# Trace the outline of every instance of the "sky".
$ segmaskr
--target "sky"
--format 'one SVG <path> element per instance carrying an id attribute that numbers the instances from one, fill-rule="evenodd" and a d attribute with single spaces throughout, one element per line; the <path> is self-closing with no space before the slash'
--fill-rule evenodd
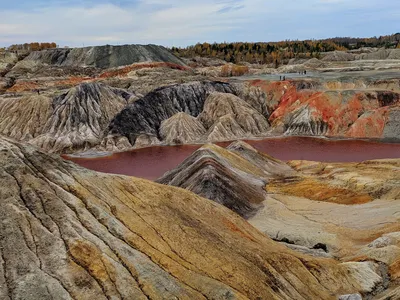
<path id="1" fill-rule="evenodd" d="M 203 42 L 232 42 L 239 41 L 258 42 L 277 41 L 289 39 L 316 39 L 341 36 L 366 37 L 385 35 L 400 32 L 400 0 L 130 0 L 16 0 L 0 0 L 0 47 L 8 46 L 12 44 L 30 42 L 55 42 L 61 46 L 78 47 L 82 46 L 112 44 L 158 44 L 166 46 L 185 46 Z"/>

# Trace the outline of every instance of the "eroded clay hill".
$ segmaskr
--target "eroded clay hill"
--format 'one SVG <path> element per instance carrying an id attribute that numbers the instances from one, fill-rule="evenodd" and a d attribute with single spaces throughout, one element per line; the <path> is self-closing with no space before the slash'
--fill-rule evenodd
<path id="1" fill-rule="evenodd" d="M 181 112 L 174 115 L 170 118 L 166 120 L 162 121 L 160 128 L 160 138 L 168 144 L 177 144 L 192 143 L 197 141 L 199 137 L 204 135 L 206 132 L 204 125 L 196 118 L 184 112 Z"/>
<path id="2" fill-rule="evenodd" d="M 170 144 L 203 143 L 209 141 L 224 141 L 247 137 L 260 137 L 268 135 L 270 128 L 268 121 L 268 113 L 265 108 L 265 99 L 259 93 L 251 92 L 253 89 L 234 84 L 212 81 L 205 81 L 170 86 L 158 89 L 129 105 L 111 121 L 108 131 L 108 136 L 102 144 L 107 150 L 120 149 L 117 145 L 121 144 L 124 148 L 127 145 L 138 147 L 138 141 L 148 140 L 156 144 Z M 139 145 L 144 146 L 140 141 Z"/>
<path id="3" fill-rule="evenodd" d="M 261 88 L 266 94 L 266 99 L 271 113 L 269 120 L 276 133 L 287 135 L 321 136 L 336 137 L 385 139 L 395 141 L 399 139 L 400 82 L 398 79 L 380 80 L 369 82 L 355 80 L 346 82 L 330 82 L 307 80 L 299 80 L 277 82 L 253 80 L 250 85 Z"/>
<path id="4" fill-rule="evenodd" d="M 167 120 L 177 114 L 183 112 L 196 117 L 203 111 L 204 104 L 209 94 L 214 92 L 229 93 L 235 93 L 234 89 L 231 85 L 221 82 L 216 82 L 206 81 L 204 82 L 195 82 L 184 84 L 170 86 L 157 89 L 131 104 L 121 111 L 111 122 L 108 131 L 109 137 L 106 143 L 110 143 L 110 140 L 115 139 L 126 138 L 132 146 L 135 145 L 136 139 L 142 135 L 148 135 L 158 137 L 160 136 L 159 130 L 162 125 L 162 122 Z M 192 122 L 186 118 L 178 118 L 179 126 L 183 126 Z M 192 129 L 198 127 L 194 124 L 188 126 Z M 162 135 L 166 136 L 169 134 L 164 130 Z M 173 126 L 171 129 L 177 127 Z"/>
<path id="5" fill-rule="evenodd" d="M 0 98 L 0 133 L 18 140 L 28 142 L 38 146 L 49 152 L 66 152 L 83 151 L 99 144 L 109 123 L 116 114 L 125 107 L 130 94 L 98 83 L 85 83 L 68 90 L 58 96 L 52 96 L 47 94 Z"/>
<path id="6" fill-rule="evenodd" d="M 395 288 L 400 284 L 399 270 L 400 256 L 400 224 L 398 216 L 400 212 L 398 201 L 400 197 L 400 160 L 369 161 L 360 164 L 342 163 L 333 164 L 299 161 L 294 161 L 287 164 L 259 152 L 243 142 L 236 142 L 226 149 L 213 145 L 207 145 L 196 152 L 175 169 L 164 175 L 158 182 L 184 188 L 225 206 L 243 216 L 254 226 L 271 238 L 296 251 L 319 257 L 330 257 L 351 263 L 356 261 L 377 262 L 384 271 L 375 285 L 365 286 L 364 293 L 370 296 L 387 292 L 397 299 L 400 295 L 400 290 Z"/>
<path id="7" fill-rule="evenodd" d="M 98 150 L 120 151 L 147 146 L 228 141 L 247 138 L 261 138 L 271 136 L 290 136 L 294 135 L 351 138 L 371 138 L 395 142 L 399 140 L 400 116 L 400 87 L 398 79 L 365 82 L 351 81 L 328 82 L 319 80 L 308 80 L 268 81 L 257 80 L 243 83 L 230 83 L 218 81 L 197 81 L 160 87 L 143 96 L 131 89 L 117 88 L 100 81 L 87 82 L 59 91 L 8 93 L 0 96 L 0 133 L 18 140 L 30 142 L 48 151 L 62 153 L 80 152 L 94 148 Z"/>
<path id="8" fill-rule="evenodd" d="M 204 146 L 198 150 L 175 169 L 167 173 L 157 181 L 161 183 L 175 186 L 187 189 L 195 193 L 219 203 L 229 208 L 244 217 L 248 217 L 260 208 L 265 196 L 264 186 L 269 179 L 282 176 L 289 176 L 296 172 L 284 163 L 262 154 L 258 152 L 246 143 L 240 142 L 236 142 L 226 149 L 210 144 Z"/>
<path id="9" fill-rule="evenodd" d="M 161 46 L 111 46 L 70 49 L 52 49 L 35 52 L 18 62 L 19 56 L 8 52 L 0 60 L 0 68 L 4 69 L 0 76 L 0 133 L 18 140 L 32 143 L 47 151 L 61 153 L 74 153 L 88 150 L 101 151 L 121 151 L 154 145 L 164 145 L 211 142 L 293 135 L 376 139 L 393 142 L 399 142 L 400 118 L 400 82 L 395 73 L 377 71 L 324 75 L 281 81 L 267 80 L 231 80 L 203 74 L 202 69 L 191 69 Z M 323 60 L 340 63 L 347 55 L 335 52 L 327 55 Z M 372 51 L 376 56 L 392 54 Z"/>
<path id="10" fill-rule="evenodd" d="M 182 60 L 175 56 L 167 49 L 161 46 L 151 45 L 132 45 L 112 46 L 108 45 L 91 47 L 67 49 L 48 49 L 41 51 L 36 51 L 29 54 L 20 52 L 7 52 L 1 53 L 0 62 L 0 93 L 11 93 L 32 92 L 37 90 L 44 91 L 57 91 L 73 87 L 81 83 L 94 82 L 102 82 L 114 87 L 129 89 L 144 94 L 160 86 L 191 81 L 202 78 L 189 69 Z"/>
<path id="11" fill-rule="evenodd" d="M 264 113 L 262 98 L 250 93 L 245 93 L 232 84 L 215 81 L 198 81 L 159 88 L 142 97 L 132 91 L 114 87 L 98 82 L 82 83 L 74 87 L 57 92 L 10 94 L 0 96 L 0 132 L 4 135 L 34 144 L 49 152 L 66 153 L 84 151 L 94 147 L 109 150 L 125 150 L 133 147 L 140 147 L 158 144 L 172 144 L 197 143 L 265 135 L 270 126 Z M 243 95 L 240 99 L 236 94 Z"/>
<path id="12" fill-rule="evenodd" d="M 0 97 L 0 134 L 11 137 L 20 141 L 28 141 L 36 137 L 41 134 L 46 123 L 50 119 L 52 112 L 52 99 L 44 95 L 38 95 L 31 94 L 18 97 Z"/>
<path id="13" fill-rule="evenodd" d="M 349 81 L 327 82 L 315 80 L 296 80 L 275 82 L 258 80 L 242 84 L 223 84 L 225 91 L 212 88 L 203 89 L 204 83 L 177 85 L 157 90 L 129 106 L 114 119 L 109 128 L 110 138 L 118 140 L 127 139 L 131 146 L 135 146 L 135 138 L 144 134 L 154 137 L 150 140 L 158 144 L 199 143 L 221 141 L 277 135 L 287 135 L 320 136 L 350 138 L 370 138 L 397 141 L 399 137 L 400 86 L 397 78 L 392 80 L 365 82 Z M 106 149 L 113 150 L 113 141 Z M 192 95 L 192 90 L 199 91 Z M 122 145 L 127 145 L 126 140 Z M 151 102 L 151 108 L 147 108 Z"/>
<path id="14" fill-rule="evenodd" d="M 372 262 L 340 263 L 332 259 L 315 258 L 297 253 L 271 240 L 237 215 L 222 206 L 183 190 L 129 177 L 100 174 L 80 168 L 55 156 L 48 155 L 30 146 L 25 146 L 1 137 L 0 142 L 0 195 L 1 203 L 0 218 L 0 299 L 174 299 L 335 299 L 340 295 L 365 291 L 368 286 L 377 286 L 381 275 L 379 265 Z"/>
<path id="15" fill-rule="evenodd" d="M 180 65 L 185 65 L 182 61 L 165 48 L 161 46 L 151 45 L 129 45 L 115 46 L 107 45 L 105 46 L 100 46 L 80 48 L 64 49 L 49 49 L 33 52 L 21 61 L 16 64 L 13 71 L 26 68 L 33 68 L 43 66 L 80 67 L 91 67 L 95 68 L 106 69 L 129 65 L 140 62 L 168 62 Z"/>

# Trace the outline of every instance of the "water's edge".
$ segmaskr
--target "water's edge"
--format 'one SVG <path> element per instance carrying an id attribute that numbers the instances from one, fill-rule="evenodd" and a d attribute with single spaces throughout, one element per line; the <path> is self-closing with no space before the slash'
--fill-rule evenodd
<path id="1" fill-rule="evenodd" d="M 333 139 L 309 137 L 269 137 L 271 138 L 244 140 L 248 143 L 260 151 L 284 161 L 295 160 L 304 160 L 328 162 L 359 162 L 367 160 L 381 159 L 400 158 L 400 143 L 384 143 L 379 140 L 357 139 Z M 64 155 L 63 158 L 70 160 L 86 168 L 101 172 L 133 176 L 147 179 L 154 180 L 160 177 L 166 172 L 174 168 L 182 162 L 195 151 L 200 148 L 204 144 L 194 144 L 192 145 L 160 146 L 155 146 L 143 148 L 122 152 L 109 153 L 105 152 L 96 153 L 96 152 L 76 156 Z M 215 143 L 226 148 L 231 142 L 231 141 Z"/>

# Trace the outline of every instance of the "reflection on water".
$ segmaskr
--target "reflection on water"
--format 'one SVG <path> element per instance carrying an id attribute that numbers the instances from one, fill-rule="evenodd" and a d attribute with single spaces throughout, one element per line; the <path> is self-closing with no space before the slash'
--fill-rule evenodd
<path id="1" fill-rule="evenodd" d="M 268 154 L 282 160 L 306 160 L 330 162 L 359 162 L 372 159 L 395 158 L 400 158 L 400 144 L 389 144 L 355 140 L 339 140 L 335 141 L 323 139 L 299 137 L 290 137 L 286 138 L 272 138 L 261 140 L 246 141 L 260 151 Z M 162 146 L 146 148 L 125 152 L 113 154 L 112 156 L 93 158 L 67 158 L 84 167 L 101 172 L 128 175 L 147 179 L 154 180 L 160 177 L 166 172 L 174 168 L 183 161 L 202 145 L 185 145 L 181 146 Z M 225 147 L 231 143 L 217 143 Z"/>

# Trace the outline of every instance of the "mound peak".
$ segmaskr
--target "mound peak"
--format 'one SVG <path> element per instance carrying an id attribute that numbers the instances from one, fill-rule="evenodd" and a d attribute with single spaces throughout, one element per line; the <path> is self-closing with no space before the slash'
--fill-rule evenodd
<path id="1" fill-rule="evenodd" d="M 246 133 L 253 136 L 261 135 L 267 131 L 269 127 L 268 122 L 264 116 L 246 102 L 233 94 L 219 93 L 211 93 L 204 104 L 204 109 L 199 116 L 199 120 L 204 124 L 207 129 L 211 127 L 218 122 L 220 118 L 229 115 L 242 129 Z"/>
<path id="2" fill-rule="evenodd" d="M 248 217 L 254 213 L 265 198 L 264 186 L 269 179 L 279 175 L 283 172 L 294 173 L 292 169 L 284 163 L 272 158 L 258 154 L 255 149 L 243 142 L 236 142 L 227 149 L 211 144 L 207 144 L 198 150 L 175 169 L 165 174 L 158 182 L 165 184 L 181 187 L 189 190 L 204 197 L 219 203 L 229 208 L 244 217 Z"/>
<path id="3" fill-rule="evenodd" d="M 69 90 L 60 96 L 55 98 L 52 103 L 53 111 L 42 131 L 43 134 L 35 138 L 31 143 L 52 152 L 65 152 L 77 150 L 85 150 L 98 144 L 103 136 L 103 132 L 111 120 L 126 104 L 126 100 L 117 94 L 109 87 L 105 85 L 97 83 L 83 83 Z"/>
<path id="4" fill-rule="evenodd" d="M 228 114 L 219 118 L 216 123 L 213 124 L 208 130 L 205 135 L 206 139 L 210 142 L 215 141 L 235 140 L 234 139 L 246 137 L 248 135 L 243 129 L 236 121 L 233 115 Z"/>
<path id="5" fill-rule="evenodd" d="M 176 114 L 167 120 L 163 121 L 160 128 L 160 134 L 163 140 L 168 144 L 178 144 L 189 143 L 197 141 L 205 134 L 206 130 L 201 122 L 194 117 L 182 112 Z"/>

